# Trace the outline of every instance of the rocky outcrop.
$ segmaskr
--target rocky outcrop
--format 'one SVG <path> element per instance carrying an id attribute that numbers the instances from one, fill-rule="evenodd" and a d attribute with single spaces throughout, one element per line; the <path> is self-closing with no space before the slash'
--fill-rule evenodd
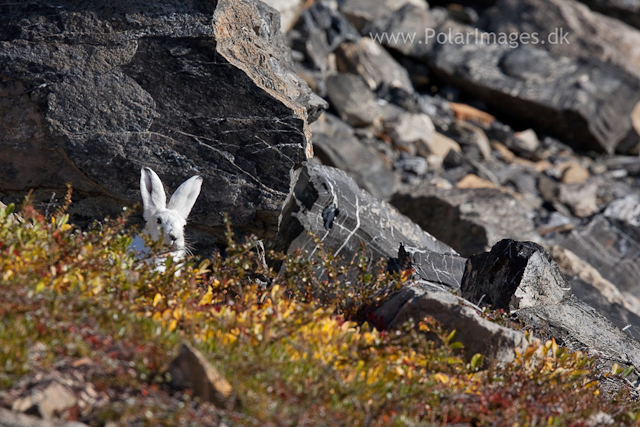
<path id="1" fill-rule="evenodd" d="M 640 297 L 640 269 L 638 263 L 640 255 L 640 243 L 634 236 L 633 230 L 625 231 L 621 224 L 617 226 L 602 215 L 598 215 L 587 224 L 573 230 L 570 235 L 560 244 L 591 265 L 605 278 L 615 284 L 619 290 Z"/>
<path id="2" fill-rule="evenodd" d="M 489 357 L 493 360 L 505 363 L 512 361 L 516 355 L 514 350 L 523 351 L 529 343 L 522 332 L 513 330 L 499 325 L 481 317 L 477 309 L 464 300 L 449 293 L 428 282 L 418 282 L 408 286 L 381 306 L 375 313 L 373 318 L 382 326 L 387 329 L 399 328 L 404 323 L 410 320 L 418 322 L 429 316 L 437 320 L 446 331 L 456 331 L 455 340 L 463 343 L 465 357 L 470 360 L 477 352 Z"/>
<path id="3" fill-rule="evenodd" d="M 557 265 L 543 248 L 534 243 L 503 240 L 494 246 L 490 252 L 470 257 L 468 261 L 461 287 L 461 294 L 471 302 L 509 311 L 541 337 L 555 337 L 559 344 L 563 345 L 574 351 L 586 351 L 608 362 L 640 367 L 640 343 L 624 333 L 593 308 L 571 294 L 570 288 L 561 273 Z"/>
<path id="4" fill-rule="evenodd" d="M 19 194 L 35 188 L 64 193 L 65 183 L 72 183 L 77 198 L 92 206 L 100 219 L 120 212 L 123 205 L 139 202 L 138 178 L 140 166 L 151 166 L 172 189 L 195 172 L 203 177 L 205 189 L 189 221 L 202 231 L 220 231 L 225 212 L 237 227 L 263 236 L 275 234 L 278 216 L 290 186 L 289 170 L 311 156 L 310 134 L 306 121 L 315 119 L 325 105 L 293 71 L 289 52 L 279 28 L 278 13 L 255 0 L 221 1 L 216 3 L 159 1 L 155 2 L 98 1 L 86 3 L 58 0 L 44 4 L 17 4 L 5 14 L 0 32 L 0 187 L 3 193 Z"/>
<path id="5" fill-rule="evenodd" d="M 385 200 L 389 199 L 397 189 L 397 175 L 393 173 L 390 165 L 386 164 L 383 156 L 378 153 L 375 148 L 362 142 L 356 137 L 352 128 L 333 115 L 327 113 L 310 126 L 313 133 L 314 155 L 325 165 L 335 167 L 347 172 L 356 182 L 360 187 L 366 190 L 378 199 Z"/>
<path id="6" fill-rule="evenodd" d="M 558 264 L 562 272 L 566 276 L 575 296 L 595 309 L 603 315 L 620 329 L 640 342 L 640 298 L 626 292 L 620 291 L 613 283 L 606 279 L 592 266 L 567 249 L 556 245 L 551 250 L 552 257 Z"/>
<path id="7" fill-rule="evenodd" d="M 363 190 L 343 171 L 330 167 L 307 164 L 296 172 L 298 176 L 296 183 L 282 213 L 279 234 L 268 243 L 270 247 L 279 251 L 291 253 L 296 249 L 302 249 L 313 255 L 317 250 L 316 238 L 328 250 L 348 261 L 352 259 L 356 253 L 364 253 L 368 259 L 375 261 L 382 259 L 395 258 L 402 243 L 440 253 L 456 253 L 453 249 L 430 235 L 386 203 L 378 200 Z"/>
<path id="8" fill-rule="evenodd" d="M 483 37 L 489 37 L 488 33 L 478 32 L 475 28 L 449 21 L 446 12 L 438 10 L 426 10 L 409 4 L 392 14 L 374 22 L 366 32 L 373 34 L 413 34 L 416 38 L 414 42 L 385 38 L 381 40 L 386 46 L 414 59 L 426 62 L 431 70 L 448 82 L 480 99 L 506 116 L 528 120 L 539 128 L 554 134 L 578 148 L 585 150 L 591 149 L 611 153 L 632 129 L 631 114 L 640 99 L 640 82 L 632 75 L 615 66 L 595 61 L 585 62 L 563 56 L 557 56 L 530 44 L 481 42 Z M 435 37 L 437 33 L 450 34 L 451 38 L 447 43 L 437 44 Z M 429 30 L 433 32 L 432 39 L 427 39 Z M 456 43 L 456 35 L 464 40 Z"/>
<path id="9" fill-rule="evenodd" d="M 500 240 L 506 238 L 538 240 L 539 238 L 525 208 L 509 194 L 496 189 L 441 189 L 430 187 L 425 187 L 406 193 L 398 193 L 389 201 L 392 205 L 438 239 L 450 245 L 465 257 L 485 251 Z"/>

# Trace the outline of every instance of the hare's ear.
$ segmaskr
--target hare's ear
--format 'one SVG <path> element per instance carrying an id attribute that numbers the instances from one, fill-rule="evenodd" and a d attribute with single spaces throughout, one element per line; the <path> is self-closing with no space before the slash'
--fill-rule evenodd
<path id="1" fill-rule="evenodd" d="M 182 183 L 171 197 L 167 207 L 169 209 L 177 211 L 179 215 L 183 217 L 186 220 L 200 192 L 203 179 L 199 176 L 195 176 Z"/>
<path id="2" fill-rule="evenodd" d="M 146 166 L 145 168 L 141 169 L 140 188 L 143 204 L 145 218 L 154 211 L 164 209 L 166 208 L 166 196 L 162 182 L 156 173 Z"/>

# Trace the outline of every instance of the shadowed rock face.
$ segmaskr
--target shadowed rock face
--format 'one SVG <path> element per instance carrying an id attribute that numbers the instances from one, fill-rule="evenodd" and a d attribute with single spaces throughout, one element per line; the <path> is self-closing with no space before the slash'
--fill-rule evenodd
<path id="1" fill-rule="evenodd" d="M 0 35 L 0 191 L 18 193 L 33 189 L 60 190 L 70 181 L 81 198 L 100 198 L 101 215 L 111 214 L 139 200 L 138 178 L 141 165 L 153 168 L 172 190 L 184 179 L 199 173 L 204 179 L 203 192 L 189 222 L 205 231 L 218 231 L 227 212 L 236 226 L 263 236 L 275 233 L 279 213 L 289 189 L 291 168 L 311 156 L 307 119 L 315 119 L 325 105 L 292 71 L 288 50 L 279 31 L 279 15 L 262 3 L 253 1 L 185 2 L 162 1 L 150 2 L 110 1 L 82 2 L 60 0 L 42 4 L 14 5 L 1 11 Z"/>
<path id="2" fill-rule="evenodd" d="M 572 295 L 570 288 L 549 253 L 540 246 L 531 242 L 521 242 L 505 239 L 495 245 L 489 252 L 473 256 L 468 259 L 461 287 L 461 294 L 468 300 L 477 304 L 486 304 L 495 309 L 510 310 L 512 314 L 529 327 L 539 336 L 554 336 L 559 343 L 574 351 L 586 351 L 611 363 L 640 366 L 640 344 L 620 330 L 610 321 L 586 303 Z"/>

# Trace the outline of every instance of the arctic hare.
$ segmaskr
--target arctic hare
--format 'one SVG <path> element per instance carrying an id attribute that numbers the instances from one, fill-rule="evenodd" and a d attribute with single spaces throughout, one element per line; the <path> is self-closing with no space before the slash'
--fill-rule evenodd
<path id="1" fill-rule="evenodd" d="M 168 247 L 168 253 L 163 257 L 156 257 L 155 262 L 157 270 L 164 271 L 164 261 L 167 255 L 172 256 L 175 261 L 183 260 L 186 252 L 184 233 L 187 218 L 201 190 L 202 178 L 196 175 L 181 184 L 171 197 L 167 205 L 165 190 L 159 177 L 152 169 L 145 167 L 141 169 L 140 188 L 144 211 L 143 215 L 146 222 L 145 232 L 155 241 L 162 241 L 163 245 Z M 141 254 L 148 254 L 148 250 L 142 249 Z M 134 241 L 134 247 L 140 244 Z"/>

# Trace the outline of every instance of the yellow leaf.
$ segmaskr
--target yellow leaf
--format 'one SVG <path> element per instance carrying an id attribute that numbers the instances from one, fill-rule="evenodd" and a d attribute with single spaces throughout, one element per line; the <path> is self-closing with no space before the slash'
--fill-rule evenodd
<path id="1" fill-rule="evenodd" d="M 178 320 L 174 319 L 169 323 L 168 329 L 170 333 L 171 332 L 175 330 L 177 326 L 177 321 Z"/>
<path id="2" fill-rule="evenodd" d="M 155 307 L 162 301 L 163 297 L 160 293 L 156 293 L 153 300 L 153 307 Z"/>
<path id="3" fill-rule="evenodd" d="M 203 296 L 199 302 L 198 305 L 201 306 L 205 305 L 210 304 L 213 298 L 213 295 L 212 290 L 209 286 L 209 288 L 205 294 Z"/>
<path id="4" fill-rule="evenodd" d="M 67 224 L 63 224 L 61 227 L 62 232 L 63 231 L 67 231 L 72 228 L 71 225 Z"/>
<path id="5" fill-rule="evenodd" d="M 434 374 L 434 379 L 444 384 L 447 384 L 450 380 L 448 376 L 442 373 L 438 373 Z"/>

